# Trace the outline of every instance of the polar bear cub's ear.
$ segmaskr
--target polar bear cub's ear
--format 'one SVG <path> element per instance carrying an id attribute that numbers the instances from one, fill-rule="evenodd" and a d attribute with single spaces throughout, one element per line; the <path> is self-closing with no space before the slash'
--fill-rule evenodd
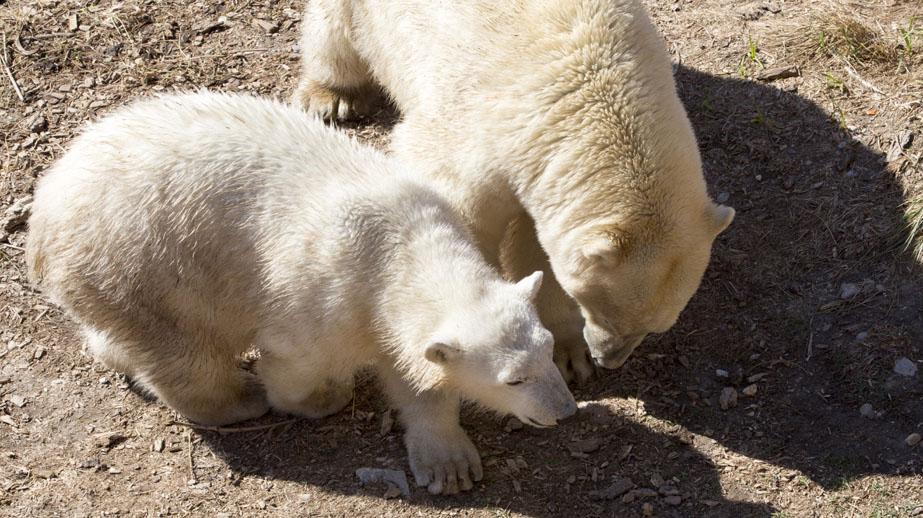
<path id="1" fill-rule="evenodd" d="M 536 271 L 519 281 L 516 285 L 516 289 L 528 300 L 534 302 L 538 294 L 542 284 L 543 276 L 543 271 Z"/>
<path id="2" fill-rule="evenodd" d="M 460 348 L 454 345 L 452 341 L 446 338 L 436 338 L 429 342 L 426 347 L 424 355 L 427 360 L 435 364 L 444 365 L 455 361 L 461 356 L 462 352 Z"/>
<path id="3" fill-rule="evenodd" d="M 731 223 L 735 216 L 735 211 L 733 208 L 726 206 L 713 203 L 709 205 L 707 216 L 714 234 L 717 235 L 724 231 Z"/>

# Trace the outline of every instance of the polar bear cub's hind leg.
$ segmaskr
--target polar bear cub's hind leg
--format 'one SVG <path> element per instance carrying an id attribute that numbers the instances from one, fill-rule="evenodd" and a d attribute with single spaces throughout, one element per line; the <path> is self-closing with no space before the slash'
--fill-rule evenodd
<path id="1" fill-rule="evenodd" d="M 95 358 L 114 370 L 127 374 L 146 392 L 152 394 L 190 420 L 207 425 L 224 425 L 258 417 L 269 411 L 265 391 L 256 376 L 240 368 L 235 348 L 213 343 L 196 343 L 202 340 L 215 340 L 204 333 L 199 337 L 187 336 L 169 326 L 163 325 L 137 336 L 120 336 L 116 340 L 111 334 L 90 326 L 83 326 L 88 350 Z"/>
<path id="2" fill-rule="evenodd" d="M 84 336 L 86 351 L 95 359 L 106 366 L 108 368 L 124 374 L 130 377 L 134 377 L 136 370 L 134 364 L 125 350 L 125 347 L 113 342 L 106 332 L 89 325 L 85 325 L 81 328 Z"/>
<path id="3" fill-rule="evenodd" d="M 311 113 L 316 114 L 326 121 L 332 121 L 350 119 L 370 113 L 378 96 L 368 66 L 353 47 L 349 36 L 351 20 L 349 2 L 342 0 L 312 0 L 308 4 L 304 17 L 301 42 L 302 64 L 301 76 L 293 98 L 293 103 Z"/>

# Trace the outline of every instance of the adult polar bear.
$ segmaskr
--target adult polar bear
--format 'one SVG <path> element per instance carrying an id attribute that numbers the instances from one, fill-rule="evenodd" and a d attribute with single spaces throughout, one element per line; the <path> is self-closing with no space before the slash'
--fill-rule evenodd
<path id="1" fill-rule="evenodd" d="M 512 1 L 472 0 L 433 2 L 422 0 L 309 0 L 303 24 L 303 70 L 295 101 L 326 118 L 343 118 L 366 105 L 377 81 L 402 111 L 403 121 L 394 129 L 392 148 L 409 166 L 437 180 L 443 193 L 469 222 L 487 259 L 498 266 L 505 232 L 513 227 L 515 240 L 504 253 L 508 275 L 523 275 L 540 260 L 530 223 L 560 285 L 579 306 L 579 314 L 547 278 L 540 309 L 542 321 L 556 334 L 556 361 L 566 376 L 586 377 L 592 372 L 580 330 L 596 363 L 609 368 L 619 367 L 648 333 L 669 330 L 697 288 L 709 261 L 712 241 L 733 220 L 734 209 L 714 204 L 708 196 L 694 133 L 676 92 L 670 61 L 662 40 L 637 0 Z"/>

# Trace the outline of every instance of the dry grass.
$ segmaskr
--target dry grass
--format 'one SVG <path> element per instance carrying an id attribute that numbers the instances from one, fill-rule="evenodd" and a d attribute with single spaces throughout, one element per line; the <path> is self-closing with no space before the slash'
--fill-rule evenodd
<path id="1" fill-rule="evenodd" d="M 923 64 L 923 19 L 920 15 L 920 7 L 910 2 L 888 8 L 888 21 L 882 21 L 881 10 L 884 6 L 872 5 L 868 2 L 848 2 L 828 0 L 822 8 L 811 9 L 815 12 L 803 23 L 782 29 L 782 37 L 792 54 L 803 59 L 831 59 L 844 61 L 855 67 L 865 69 L 886 69 L 891 72 L 906 73 Z"/>
<path id="2" fill-rule="evenodd" d="M 919 263 L 923 263 L 923 178 L 917 178 L 915 180 L 908 180 L 907 183 L 911 189 L 916 188 L 915 192 L 910 192 L 906 201 L 905 216 L 907 224 L 907 234 L 905 247 L 916 259 Z"/>

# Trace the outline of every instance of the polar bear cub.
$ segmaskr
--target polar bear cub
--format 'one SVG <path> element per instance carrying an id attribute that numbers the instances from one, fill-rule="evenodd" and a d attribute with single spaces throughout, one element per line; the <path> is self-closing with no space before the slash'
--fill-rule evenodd
<path id="1" fill-rule="evenodd" d="M 334 131 L 299 110 L 267 100 L 202 92 L 137 102 L 91 126 L 41 180 L 36 190 L 26 250 L 30 276 L 82 325 L 91 354 L 110 367 L 125 372 L 157 397 L 193 421 L 220 425 L 259 416 L 270 407 L 312 418 L 335 413 L 351 401 L 355 371 L 372 366 L 402 416 L 412 471 L 418 482 L 436 493 L 468 489 L 482 475 L 478 453 L 459 424 L 460 399 L 468 399 L 536 426 L 552 426 L 577 408 L 552 360 L 552 335 L 540 324 L 533 302 L 543 277 L 539 271 L 514 284 L 503 280 L 483 260 L 462 224 L 443 199 L 389 158 Z M 239 367 L 240 356 L 253 345 L 262 352 L 253 373 Z"/>

